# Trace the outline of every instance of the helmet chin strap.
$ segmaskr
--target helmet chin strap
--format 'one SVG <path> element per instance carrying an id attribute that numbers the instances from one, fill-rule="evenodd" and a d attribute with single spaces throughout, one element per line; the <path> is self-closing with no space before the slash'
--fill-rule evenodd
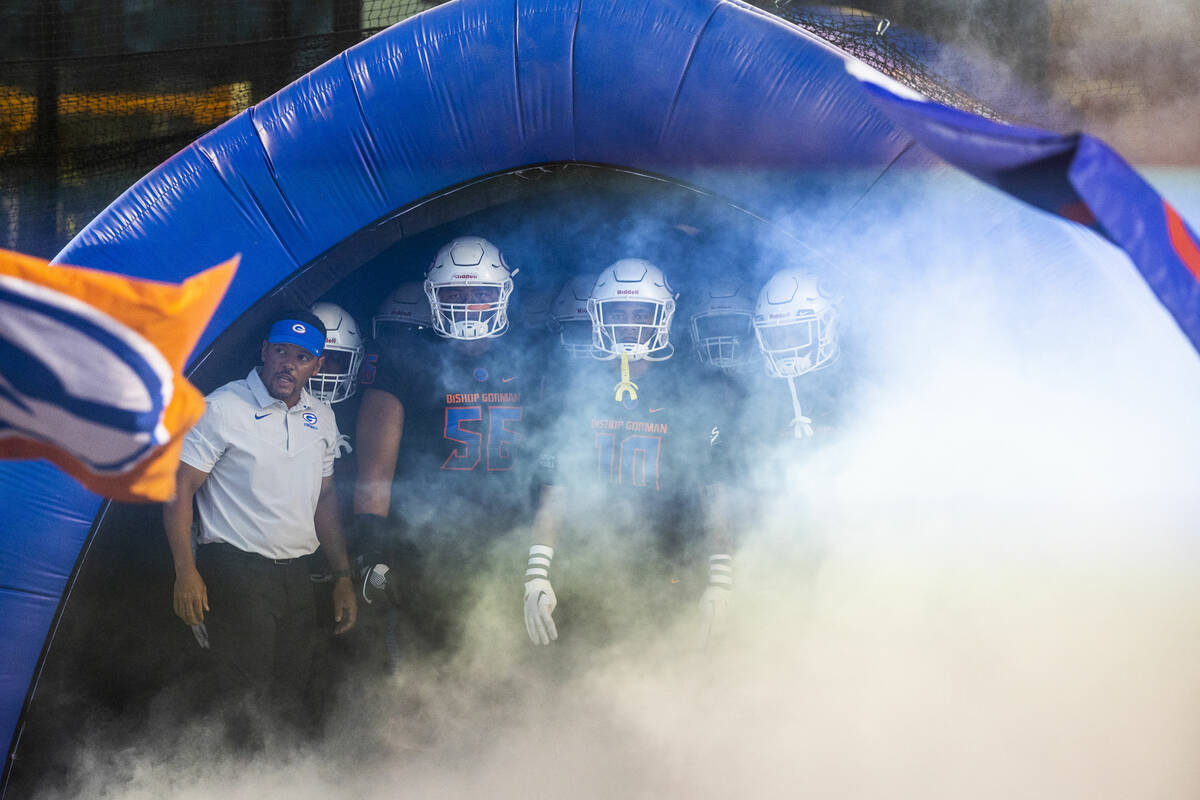
<path id="1" fill-rule="evenodd" d="M 813 436 L 812 420 L 804 415 L 801 408 L 795 386 L 795 377 L 787 377 L 787 381 L 790 391 L 793 406 L 794 418 L 790 424 L 796 439 L 800 439 Z"/>
<path id="2" fill-rule="evenodd" d="M 615 395 L 614 399 L 618 402 L 622 401 L 627 394 L 630 399 L 637 400 L 637 385 L 630 380 L 629 359 L 628 353 L 622 352 L 620 368 L 621 372 L 621 380 L 615 387 Z"/>

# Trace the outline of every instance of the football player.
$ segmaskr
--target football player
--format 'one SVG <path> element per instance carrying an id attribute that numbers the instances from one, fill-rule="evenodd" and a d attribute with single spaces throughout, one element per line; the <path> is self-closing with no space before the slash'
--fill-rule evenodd
<path id="1" fill-rule="evenodd" d="M 326 356 L 320 370 L 308 380 L 307 389 L 313 396 L 334 408 L 340 430 L 349 431 L 354 430 L 353 405 L 342 405 L 356 394 L 358 375 L 363 361 L 365 350 L 364 339 L 354 318 L 339 305 L 329 302 L 318 302 L 311 307 L 312 313 L 318 317 L 326 327 Z M 339 459 L 353 450 L 349 434 L 343 433 L 339 438 L 337 455 Z"/>
<path id="2" fill-rule="evenodd" d="M 338 438 L 334 468 L 334 485 L 342 518 L 351 510 L 355 477 L 355 466 L 350 435 L 355 429 L 355 419 L 358 408 L 357 381 L 365 350 L 364 338 L 355 320 L 342 306 L 329 302 L 317 302 L 310 310 L 326 326 L 325 357 L 318 372 L 309 379 L 307 387 L 310 394 L 331 406 L 341 433 Z M 317 720 L 332 709 L 336 691 L 346 665 L 357 659 L 368 657 L 358 635 L 336 636 L 325 635 L 316 641 L 312 682 L 309 688 L 311 709 Z M 322 548 L 309 557 L 309 576 L 314 588 L 318 618 L 328 621 L 333 618 L 333 593 L 335 575 Z M 346 543 L 351 556 L 356 552 L 351 530 Z M 369 629 L 371 621 L 363 619 Z"/>
<path id="3" fill-rule="evenodd" d="M 591 319 L 588 312 L 588 301 L 593 287 L 596 281 L 596 275 L 576 275 L 567 281 L 556 295 L 551 305 L 549 314 L 551 330 L 558 334 L 558 343 L 562 352 L 572 359 L 591 359 L 596 352 L 594 347 Z"/>
<path id="4" fill-rule="evenodd" d="M 425 294 L 423 283 L 419 281 L 410 281 L 399 284 L 384 300 L 372 320 L 371 339 L 378 349 L 401 350 L 412 345 L 415 338 L 423 338 L 424 333 L 432 330 L 432 319 L 429 301 Z"/>
<path id="5" fill-rule="evenodd" d="M 809 408 L 802 406 L 796 379 L 827 368 L 834 364 L 839 354 L 837 315 L 833 293 L 825 282 L 802 267 L 789 267 L 774 273 L 759 292 L 753 320 L 755 334 L 769 376 L 786 381 L 790 396 L 792 417 L 787 426 L 794 438 L 800 439 L 814 436 L 814 412 L 820 424 L 832 413 L 829 388 L 808 380 Z"/>
<path id="6" fill-rule="evenodd" d="M 360 540 L 369 543 L 360 585 L 363 600 L 371 605 L 387 599 L 403 611 L 420 645 L 436 648 L 449 642 L 458 606 L 469 595 L 469 575 L 479 566 L 492 538 L 510 530 L 522 513 L 528 513 L 527 491 L 530 479 L 521 445 L 522 428 L 528 423 L 528 373 L 501 340 L 509 328 L 508 308 L 515 274 L 495 245 L 478 235 L 456 238 L 437 251 L 423 284 L 432 329 L 440 339 L 399 353 L 386 350 L 370 353 L 360 381 L 364 395 L 358 423 L 359 473 L 354 505 Z"/>
<path id="7" fill-rule="evenodd" d="M 701 288 L 689 319 L 691 338 L 696 356 L 701 363 L 732 375 L 743 374 L 759 366 L 761 359 L 753 325 L 755 309 L 755 301 L 744 281 L 731 276 L 719 276 L 706 282 Z"/>
<path id="8" fill-rule="evenodd" d="M 597 520 L 622 540 L 621 551 L 638 577 L 637 596 L 620 613 L 628 624 L 640 613 L 658 613 L 689 584 L 678 576 L 701 543 L 695 533 L 708 527 L 709 581 L 701 605 L 711 623 L 715 612 L 725 607 L 732 582 L 731 547 L 718 520 L 717 492 L 721 429 L 726 410 L 710 382 L 686 359 L 674 359 L 670 333 L 677 298 L 661 268 L 644 259 L 628 258 L 615 262 L 597 276 L 587 301 L 595 362 L 590 369 L 580 368 L 564 391 L 556 444 L 542 460 L 548 471 L 535 523 L 525 576 L 524 614 L 528 636 L 535 645 L 548 645 L 558 638 L 557 601 L 551 567 L 568 507 L 574 520 L 592 520 L 593 531 L 571 531 L 581 535 L 574 545 L 594 544 Z M 574 587 L 578 610 L 584 582 L 577 578 Z M 608 592 L 608 598 L 593 597 L 597 603 L 611 602 L 618 592 Z"/>

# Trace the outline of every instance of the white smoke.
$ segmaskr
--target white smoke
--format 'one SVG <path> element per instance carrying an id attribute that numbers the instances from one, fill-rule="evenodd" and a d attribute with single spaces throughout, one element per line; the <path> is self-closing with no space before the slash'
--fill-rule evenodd
<path id="1" fill-rule="evenodd" d="M 649 608 L 635 628 L 597 649 L 534 653 L 520 623 L 520 532 L 498 549 L 495 575 L 479 589 L 464 648 L 448 662 L 409 665 L 395 676 L 348 687 L 326 737 L 302 748 L 280 740 L 252 757 L 226 752 L 211 730 L 149 732 L 144 745 L 116 753 L 99 746 L 85 753 L 69 795 L 102 798 L 416 797 L 696 797 L 765 796 L 975 798 L 1030 796 L 1118 798 L 1196 796 L 1200 707 L 1200 544 L 1194 538 L 1200 468 L 1200 361 L 1121 255 L 1105 243 L 952 175 L 906 176 L 879 187 L 868 223 L 843 249 L 839 264 L 846 282 L 859 380 L 847 402 L 849 424 L 824 438 L 761 456 L 761 470 L 747 477 L 758 511 L 739 521 L 736 609 L 718 645 L 702 648 L 693 616 L 661 617 Z M 1186 216 L 1200 217 L 1196 174 L 1162 175 L 1185 191 L 1174 198 Z M 637 595 L 639 585 L 613 576 L 610 591 Z M 782 257 L 772 240 L 760 256 L 765 264 Z"/>

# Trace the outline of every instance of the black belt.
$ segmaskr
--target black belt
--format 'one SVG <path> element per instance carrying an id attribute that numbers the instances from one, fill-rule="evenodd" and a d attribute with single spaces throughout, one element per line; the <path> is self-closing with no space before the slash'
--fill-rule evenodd
<path id="1" fill-rule="evenodd" d="M 276 565 L 286 566 L 300 561 L 303 557 L 288 558 L 278 559 L 244 550 L 226 542 L 215 542 L 213 543 L 206 543 L 199 546 L 217 548 L 222 552 L 228 554 L 255 560 L 261 563 L 270 563 Z"/>

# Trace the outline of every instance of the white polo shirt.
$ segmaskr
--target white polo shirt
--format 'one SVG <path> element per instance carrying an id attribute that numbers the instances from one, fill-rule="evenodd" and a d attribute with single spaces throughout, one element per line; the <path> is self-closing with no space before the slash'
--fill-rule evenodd
<path id="1" fill-rule="evenodd" d="M 199 423 L 186 434 L 180 460 L 209 474 L 196 496 L 199 519 L 199 543 L 226 542 L 246 551 L 272 558 L 294 558 L 314 552 L 318 546 L 314 517 L 323 477 L 332 475 L 338 434 L 334 412 L 302 388 L 300 400 L 292 408 L 270 396 L 256 368 L 243 380 L 229 382 L 206 397 L 206 410 Z"/>

